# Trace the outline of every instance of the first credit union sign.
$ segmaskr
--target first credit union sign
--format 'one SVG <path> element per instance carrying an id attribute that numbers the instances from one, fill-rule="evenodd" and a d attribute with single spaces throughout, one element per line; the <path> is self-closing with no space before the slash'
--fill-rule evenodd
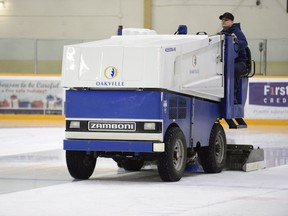
<path id="1" fill-rule="evenodd" d="M 257 82 L 255 83 L 250 83 L 249 86 L 249 104 L 254 105 L 269 106 L 284 107 L 288 107 L 288 86 L 287 82 L 270 82 L 272 83 L 266 82 Z"/>

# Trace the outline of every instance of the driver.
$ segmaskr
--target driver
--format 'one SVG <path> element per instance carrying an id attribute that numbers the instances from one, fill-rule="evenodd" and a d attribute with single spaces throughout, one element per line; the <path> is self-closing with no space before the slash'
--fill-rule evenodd
<path id="1" fill-rule="evenodd" d="M 219 16 L 220 21 L 221 19 L 222 28 L 221 33 L 227 34 L 231 35 L 236 38 L 236 40 L 239 45 L 239 49 L 238 56 L 235 60 L 235 72 L 234 93 L 234 103 L 238 103 L 237 102 L 236 96 L 239 89 L 239 84 L 241 76 L 247 67 L 246 61 L 248 60 L 245 49 L 248 45 L 246 38 L 241 29 L 240 24 L 241 23 L 234 23 L 234 17 L 231 13 L 227 12 L 226 11 L 223 15 Z"/>

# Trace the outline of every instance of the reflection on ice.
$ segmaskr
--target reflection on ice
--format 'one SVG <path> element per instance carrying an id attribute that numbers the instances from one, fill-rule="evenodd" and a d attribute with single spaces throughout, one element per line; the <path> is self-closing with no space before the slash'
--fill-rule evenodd
<path id="1" fill-rule="evenodd" d="M 265 148 L 264 151 L 264 155 L 266 163 L 267 168 L 272 167 L 283 165 L 284 165 L 288 164 L 288 148 Z"/>

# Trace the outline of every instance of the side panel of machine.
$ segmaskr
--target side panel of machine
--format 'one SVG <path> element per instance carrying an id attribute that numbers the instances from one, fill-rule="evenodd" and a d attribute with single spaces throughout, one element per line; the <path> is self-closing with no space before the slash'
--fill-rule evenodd
<path id="1" fill-rule="evenodd" d="M 166 92 L 163 96 L 163 119 L 164 135 L 168 128 L 172 125 L 177 125 L 182 131 L 185 137 L 187 147 L 190 147 L 191 127 L 191 104 L 192 98 L 178 94 L 175 94 Z"/>
<path id="2" fill-rule="evenodd" d="M 210 133 L 214 123 L 218 120 L 219 120 L 220 114 L 220 103 L 208 101 L 197 99 L 195 98 L 193 101 L 193 106 L 192 127 L 192 131 L 193 145 L 195 148 L 198 142 L 202 146 L 208 146 L 209 144 Z"/>

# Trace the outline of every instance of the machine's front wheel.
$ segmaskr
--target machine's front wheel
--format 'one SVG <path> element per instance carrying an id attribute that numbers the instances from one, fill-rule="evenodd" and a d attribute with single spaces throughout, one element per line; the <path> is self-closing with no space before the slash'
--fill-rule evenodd
<path id="1" fill-rule="evenodd" d="M 200 159 L 203 170 L 207 173 L 218 173 L 222 171 L 225 165 L 226 157 L 226 137 L 225 132 L 223 128 L 220 123 L 215 123 L 212 128 L 209 140 L 209 146 L 205 147 L 202 147 L 200 151 Z"/>
<path id="2" fill-rule="evenodd" d="M 186 164 L 187 152 L 185 138 L 183 132 L 177 127 L 173 127 L 167 131 L 165 138 L 165 152 L 161 154 L 161 155 L 157 162 L 159 175 L 163 181 L 171 182 L 175 181 L 179 181 L 182 177 L 185 169 Z"/>
<path id="3" fill-rule="evenodd" d="M 68 151 L 67 149 L 66 154 L 66 162 L 68 170 L 71 176 L 76 179 L 87 179 L 92 175 L 96 165 L 96 159 L 93 154 L 88 154 L 84 151 Z"/>

